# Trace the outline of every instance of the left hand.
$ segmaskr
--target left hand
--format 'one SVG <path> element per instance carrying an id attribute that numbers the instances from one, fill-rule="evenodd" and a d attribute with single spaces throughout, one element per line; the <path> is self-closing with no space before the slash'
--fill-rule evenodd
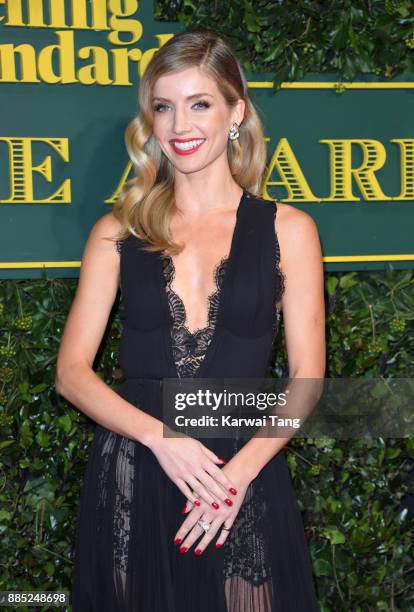
<path id="1" fill-rule="evenodd" d="M 180 546 L 180 552 L 187 552 L 182 549 L 189 550 L 196 540 L 202 537 L 196 548 L 195 553 L 199 555 L 203 552 L 216 535 L 220 529 L 220 534 L 215 545 L 218 549 L 223 545 L 230 532 L 222 529 L 223 525 L 231 529 L 246 495 L 247 489 L 251 481 L 244 468 L 238 462 L 235 455 L 232 459 L 221 468 L 226 475 L 236 485 L 237 495 L 231 495 L 232 506 L 221 502 L 219 509 L 215 510 L 202 499 L 198 506 L 187 500 L 186 505 L 187 511 L 185 520 L 176 534 L 173 541 Z M 199 518 L 204 521 L 211 523 L 210 530 L 206 532 L 196 523 Z"/>

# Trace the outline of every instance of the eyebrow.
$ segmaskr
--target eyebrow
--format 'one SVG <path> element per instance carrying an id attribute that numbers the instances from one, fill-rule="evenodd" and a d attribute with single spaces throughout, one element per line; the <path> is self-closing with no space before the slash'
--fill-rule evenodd
<path id="1" fill-rule="evenodd" d="M 186 100 L 189 100 L 200 97 L 205 96 L 214 97 L 210 94 L 205 92 L 203 93 L 198 93 L 187 96 Z M 167 98 L 162 97 L 158 96 L 156 96 L 152 98 L 153 102 L 155 100 L 162 100 L 167 102 L 171 102 L 172 101 Z"/>

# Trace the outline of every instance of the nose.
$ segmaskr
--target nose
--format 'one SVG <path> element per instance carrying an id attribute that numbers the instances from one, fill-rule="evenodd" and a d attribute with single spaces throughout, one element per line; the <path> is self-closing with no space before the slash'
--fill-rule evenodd
<path id="1" fill-rule="evenodd" d="M 182 107 L 176 106 L 174 114 L 174 120 L 173 129 L 174 133 L 179 134 L 184 133 L 182 132 L 188 131 L 189 125 L 188 117 L 185 108 L 180 108 Z"/>

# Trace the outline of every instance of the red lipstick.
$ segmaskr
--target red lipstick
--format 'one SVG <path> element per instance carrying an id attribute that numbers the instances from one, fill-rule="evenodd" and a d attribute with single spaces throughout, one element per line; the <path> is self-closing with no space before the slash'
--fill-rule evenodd
<path id="1" fill-rule="evenodd" d="M 185 139 L 176 139 L 169 141 L 175 153 L 179 155 L 189 155 L 197 151 L 204 143 L 206 139 L 194 138 L 189 138 Z M 190 148 L 182 149 L 176 146 L 176 143 L 184 143 L 191 142 L 194 141 L 203 141 L 195 146 Z"/>

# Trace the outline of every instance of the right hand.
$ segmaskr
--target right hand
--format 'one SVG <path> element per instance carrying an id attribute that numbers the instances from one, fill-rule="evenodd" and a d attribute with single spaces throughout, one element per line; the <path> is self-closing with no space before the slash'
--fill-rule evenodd
<path id="1" fill-rule="evenodd" d="M 182 492 L 186 498 L 197 505 L 201 504 L 197 499 L 200 498 L 217 510 L 213 503 L 219 506 L 221 502 L 231 506 L 226 500 L 231 498 L 234 494 L 229 489 L 237 490 L 233 484 L 216 464 L 224 465 L 224 461 L 199 441 L 183 434 L 174 432 L 177 437 L 165 437 L 161 434 L 156 435 L 148 446 L 154 454 L 164 471 Z"/>

